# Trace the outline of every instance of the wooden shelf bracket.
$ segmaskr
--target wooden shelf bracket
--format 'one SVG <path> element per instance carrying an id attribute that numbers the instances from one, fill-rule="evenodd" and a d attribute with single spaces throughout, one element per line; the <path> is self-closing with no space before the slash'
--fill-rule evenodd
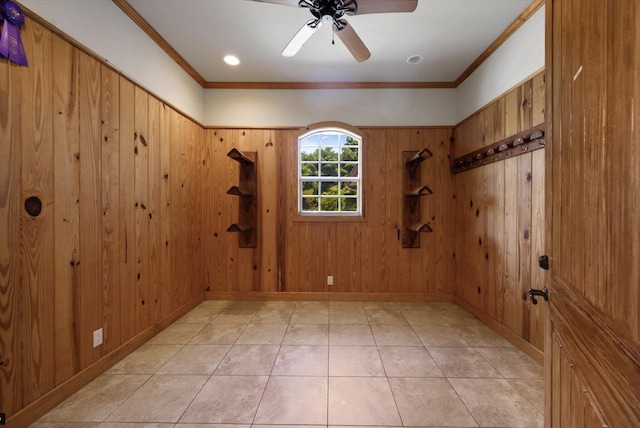
<path id="1" fill-rule="evenodd" d="M 240 163 L 239 185 L 230 187 L 226 194 L 241 197 L 241 202 L 239 205 L 239 221 L 231 225 L 227 228 L 227 232 L 240 233 L 239 248 L 257 248 L 257 199 L 256 195 L 257 189 L 257 152 L 241 152 L 234 148 L 226 155 Z"/>
<path id="2" fill-rule="evenodd" d="M 421 205 L 419 202 L 419 197 L 430 195 L 434 192 L 428 186 L 421 184 L 421 168 L 418 167 L 423 161 L 431 157 L 432 153 L 426 147 L 417 152 L 411 151 L 403 151 L 403 213 L 402 244 L 403 248 L 420 248 L 420 233 L 431 232 L 434 230 L 427 224 L 421 222 Z"/>

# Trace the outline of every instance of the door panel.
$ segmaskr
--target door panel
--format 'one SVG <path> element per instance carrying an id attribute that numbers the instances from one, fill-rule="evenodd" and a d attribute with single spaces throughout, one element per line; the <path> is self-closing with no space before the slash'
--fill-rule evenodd
<path id="1" fill-rule="evenodd" d="M 547 68 L 548 84 L 546 168 L 548 177 L 546 191 L 548 225 L 547 240 L 550 244 L 550 269 L 546 275 L 549 292 L 549 316 L 546 335 L 546 425 L 552 427 L 580 426 L 591 427 L 640 427 L 640 274 L 640 228 L 637 220 L 640 213 L 640 168 L 638 124 L 640 120 L 640 4 L 632 0 L 547 0 Z"/>

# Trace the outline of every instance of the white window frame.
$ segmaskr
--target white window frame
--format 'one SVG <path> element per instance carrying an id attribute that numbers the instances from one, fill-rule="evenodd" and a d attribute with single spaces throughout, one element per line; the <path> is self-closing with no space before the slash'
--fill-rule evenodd
<path id="1" fill-rule="evenodd" d="M 312 130 L 298 137 L 297 164 L 297 173 L 298 191 L 297 195 L 298 215 L 307 218 L 326 218 L 330 217 L 347 218 L 361 218 L 363 215 L 363 183 L 362 177 L 363 165 L 363 149 L 362 151 L 363 140 L 362 136 L 350 130 L 339 127 L 325 127 Z M 355 163 L 357 170 L 357 177 L 340 177 L 332 176 L 322 177 L 321 173 L 323 161 L 318 158 L 318 176 L 311 177 L 307 176 L 302 176 L 302 166 L 304 162 L 302 160 L 303 140 L 315 135 L 339 135 L 338 155 L 340 156 L 343 147 L 341 138 L 350 137 L 358 142 L 357 146 L 346 146 L 358 149 L 358 158 L 356 162 L 350 161 L 346 163 Z M 303 211 L 303 182 L 338 182 L 340 188 L 340 183 L 347 182 L 356 182 L 357 192 L 355 197 L 357 206 L 357 210 L 353 211 L 321 211 L 321 201 L 322 197 L 320 187 L 318 190 L 318 211 Z M 318 149 L 332 146 L 328 144 L 324 145 L 319 141 Z M 342 160 L 339 157 L 337 161 L 326 162 L 325 164 L 337 163 L 339 166 Z M 339 207 L 341 203 L 341 194 L 337 195 Z"/>

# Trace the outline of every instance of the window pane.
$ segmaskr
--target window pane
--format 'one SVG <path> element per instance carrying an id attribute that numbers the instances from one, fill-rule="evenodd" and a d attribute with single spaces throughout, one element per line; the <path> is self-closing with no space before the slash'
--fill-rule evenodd
<path id="1" fill-rule="evenodd" d="M 305 145 L 303 142 L 301 146 L 300 161 L 319 161 L 319 150 L 315 144 L 311 145 Z"/>
<path id="2" fill-rule="evenodd" d="M 338 182 L 322 182 L 321 185 L 321 195 L 338 195 Z"/>
<path id="3" fill-rule="evenodd" d="M 358 161 L 359 153 L 359 151 L 357 147 L 344 147 L 341 152 L 341 160 L 344 161 Z"/>
<path id="4" fill-rule="evenodd" d="M 324 162 L 321 166 L 321 176 L 326 177 L 338 177 L 338 164 L 336 163 L 330 163 L 326 164 Z"/>
<path id="5" fill-rule="evenodd" d="M 321 211 L 326 211 L 337 212 L 338 210 L 338 198 L 336 197 L 323 197 L 319 200 L 321 200 Z"/>
<path id="6" fill-rule="evenodd" d="M 358 211 L 357 202 L 357 198 L 353 197 L 342 197 L 341 200 L 341 207 L 342 211 L 347 211 L 351 212 Z"/>
<path id="7" fill-rule="evenodd" d="M 358 164 L 356 163 L 341 163 L 340 166 L 340 176 L 343 177 L 358 177 Z"/>
<path id="8" fill-rule="evenodd" d="M 321 160 L 324 161 L 338 161 L 338 154 L 337 147 L 326 147 L 321 149 Z"/>
<path id="9" fill-rule="evenodd" d="M 317 182 L 306 181 L 302 183 L 302 194 L 305 196 L 314 195 L 318 196 L 318 182 Z"/>
<path id="10" fill-rule="evenodd" d="M 302 211 L 312 211 L 310 212 L 318 211 L 318 198 L 316 197 L 303 197 L 302 200 Z"/>
<path id="11" fill-rule="evenodd" d="M 358 192 L 358 183 L 356 182 L 342 182 L 341 184 L 340 191 L 340 195 L 344 196 L 349 195 L 353 196 L 357 196 Z"/>
<path id="12" fill-rule="evenodd" d="M 318 164 L 316 163 L 303 163 L 301 164 L 301 168 L 300 175 L 303 177 L 317 177 L 318 175 Z"/>

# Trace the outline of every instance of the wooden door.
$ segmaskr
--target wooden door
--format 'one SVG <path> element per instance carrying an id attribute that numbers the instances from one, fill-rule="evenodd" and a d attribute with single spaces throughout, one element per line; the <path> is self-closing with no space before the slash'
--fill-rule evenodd
<path id="1" fill-rule="evenodd" d="M 548 141 L 547 154 L 547 207 L 550 266 L 546 279 L 550 290 L 545 352 L 546 390 L 546 427 L 640 427 L 640 275 L 640 158 L 639 154 L 640 98 L 640 3 L 636 0 L 547 0 Z"/>

